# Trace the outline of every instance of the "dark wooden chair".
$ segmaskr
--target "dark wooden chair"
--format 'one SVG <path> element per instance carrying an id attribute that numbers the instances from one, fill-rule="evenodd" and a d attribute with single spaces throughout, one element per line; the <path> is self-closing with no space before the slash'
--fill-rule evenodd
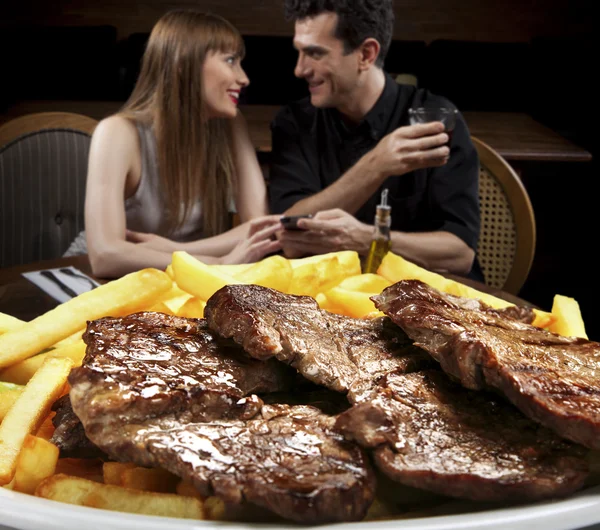
<path id="1" fill-rule="evenodd" d="M 84 227 L 83 217 L 87 166 L 91 134 L 98 121 L 86 116 L 70 113 L 49 112 L 25 115 L 4 123 L 0 128 L 0 268 L 46 259 L 58 258 L 64 253 L 73 239 Z"/>
<path id="2" fill-rule="evenodd" d="M 536 225 L 534 213 L 528 194 L 516 172 L 495 150 L 477 138 L 471 137 L 480 158 L 480 187 L 481 229 L 477 256 L 484 273 L 486 285 L 517 295 L 527 278 L 534 258 L 536 242 Z"/>

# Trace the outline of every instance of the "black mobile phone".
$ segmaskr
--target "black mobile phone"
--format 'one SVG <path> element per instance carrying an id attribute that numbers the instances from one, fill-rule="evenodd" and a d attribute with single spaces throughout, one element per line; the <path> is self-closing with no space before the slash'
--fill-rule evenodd
<path id="1" fill-rule="evenodd" d="M 312 218 L 312 214 L 305 214 L 307 215 L 287 216 L 283 216 L 280 220 L 282 224 L 286 230 L 303 230 L 299 226 L 298 228 L 297 223 L 299 219 L 308 218 Z"/>

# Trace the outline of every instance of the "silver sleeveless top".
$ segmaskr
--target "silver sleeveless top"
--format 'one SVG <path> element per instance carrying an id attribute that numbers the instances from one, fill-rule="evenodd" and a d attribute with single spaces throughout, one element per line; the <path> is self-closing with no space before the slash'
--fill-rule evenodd
<path id="1" fill-rule="evenodd" d="M 165 206 L 160 188 L 160 183 L 157 162 L 157 154 L 156 139 L 151 127 L 140 123 L 136 123 L 139 136 L 141 153 L 141 175 L 139 184 L 134 194 L 125 200 L 126 226 L 130 230 L 149 233 L 158 233 L 164 219 Z M 168 237 L 172 240 L 182 242 L 197 240 L 203 237 L 201 204 L 199 200 L 194 206 L 183 226 Z M 82 231 L 71 244 L 63 256 L 69 256 L 87 253 L 87 245 L 84 231 Z"/>

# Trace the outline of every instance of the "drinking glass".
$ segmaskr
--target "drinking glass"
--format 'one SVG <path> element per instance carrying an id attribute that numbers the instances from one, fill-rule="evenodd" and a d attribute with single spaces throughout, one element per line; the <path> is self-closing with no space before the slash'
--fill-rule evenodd
<path id="1" fill-rule="evenodd" d="M 449 144 L 452 139 L 452 134 L 455 127 L 458 111 L 457 109 L 446 107 L 419 107 L 417 108 L 409 108 L 409 119 L 411 125 L 438 121 L 444 123 L 445 131 L 449 137 Z"/>

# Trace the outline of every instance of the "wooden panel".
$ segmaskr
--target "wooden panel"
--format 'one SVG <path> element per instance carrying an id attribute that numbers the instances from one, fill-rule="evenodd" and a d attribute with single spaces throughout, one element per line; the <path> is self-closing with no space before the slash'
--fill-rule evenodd
<path id="1" fill-rule="evenodd" d="M 470 111 L 463 113 L 471 134 L 479 138 L 497 151 L 506 159 L 512 162 L 519 161 L 586 162 L 592 160 L 592 154 L 523 113 L 493 112 L 482 112 Z M 76 112 L 98 120 L 118 111 L 122 103 L 114 101 L 26 101 L 14 105 L 4 114 L 0 114 L 0 123 L 21 115 L 39 112 Z M 281 106 L 273 105 L 247 105 L 240 108 L 248 123 L 251 138 L 254 145 L 261 153 L 268 153 L 271 149 L 271 134 L 269 124 Z"/>
<path id="2" fill-rule="evenodd" d="M 509 42 L 528 41 L 535 35 L 559 35 L 573 34 L 592 29 L 592 2 L 585 0 L 506 0 L 499 2 L 472 0 L 395 0 L 395 38 L 431 41 L 438 38 L 468 40 Z M 0 25 L 23 24 L 68 25 L 90 25 L 109 24 L 117 27 L 120 39 L 134 32 L 148 32 L 162 13 L 173 7 L 195 7 L 221 14 L 235 24 L 244 34 L 289 35 L 293 33 L 293 25 L 284 21 L 282 0 L 204 0 L 200 2 L 192 0 L 167 1 L 163 0 L 96 0 L 92 5 L 84 0 L 8 0 L 3 3 L 3 16 Z"/>

